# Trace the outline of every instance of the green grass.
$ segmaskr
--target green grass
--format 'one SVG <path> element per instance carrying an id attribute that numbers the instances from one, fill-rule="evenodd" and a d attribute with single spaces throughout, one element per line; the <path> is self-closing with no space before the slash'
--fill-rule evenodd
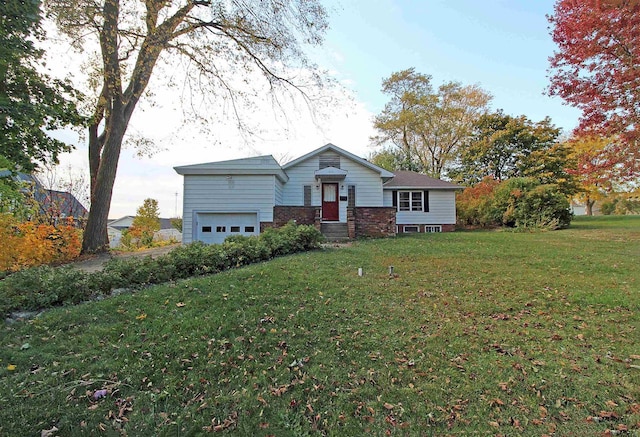
<path id="1" fill-rule="evenodd" d="M 350 247 L 289 256 L 211 276 L 155 287 L 102 301 L 51 310 L 34 320 L 2 327 L 0 339 L 0 435 L 33 435 L 56 426 L 60 435 L 196 435 L 216 430 L 235 435 L 486 435 L 600 435 L 610 429 L 638 435 L 640 425 L 640 217 L 577 218 L 569 229 L 555 232 L 523 233 L 493 231 L 414 235 L 392 239 L 359 242 Z M 94 392 L 106 388 L 108 395 L 95 401 Z M 387 274 L 393 264 L 397 277 Z M 365 276 L 356 275 L 361 266 Z"/>

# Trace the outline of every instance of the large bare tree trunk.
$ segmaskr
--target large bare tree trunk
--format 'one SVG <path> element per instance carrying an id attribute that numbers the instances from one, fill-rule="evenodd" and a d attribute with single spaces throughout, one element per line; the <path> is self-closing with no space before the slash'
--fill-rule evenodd
<path id="1" fill-rule="evenodd" d="M 107 229 L 109 212 L 122 142 L 126 129 L 124 122 L 121 118 L 119 122 L 112 122 L 112 128 L 104 146 L 102 156 L 98 158 L 97 172 L 91 182 L 91 205 L 84 234 L 82 252 L 87 253 L 103 252 L 109 250 L 109 243 Z"/>
<path id="2" fill-rule="evenodd" d="M 320 0 L 261 0 L 257 2 L 214 2 L 210 0 L 46 0 L 48 7 L 62 30 L 80 44 L 95 42 L 90 38 L 85 42 L 85 35 L 98 35 L 102 65 L 100 71 L 102 88 L 96 100 L 89 128 L 89 162 L 91 193 L 91 206 L 84 235 L 82 253 L 93 253 L 108 250 L 107 222 L 122 143 L 134 109 L 149 83 L 153 70 L 162 52 L 185 59 L 189 62 L 187 76 L 198 82 L 211 77 L 209 90 L 221 88 L 223 97 L 231 99 L 235 112 L 235 98 L 246 98 L 243 90 L 234 88 L 230 79 L 239 74 L 246 74 L 248 64 L 262 73 L 273 91 L 280 85 L 297 89 L 307 99 L 303 89 L 278 71 L 288 72 L 293 67 L 312 71 L 302 50 L 302 43 L 320 45 L 327 27 L 326 12 Z M 310 79 L 321 85 L 320 77 L 314 73 Z M 230 65 L 220 69 L 220 64 Z"/>

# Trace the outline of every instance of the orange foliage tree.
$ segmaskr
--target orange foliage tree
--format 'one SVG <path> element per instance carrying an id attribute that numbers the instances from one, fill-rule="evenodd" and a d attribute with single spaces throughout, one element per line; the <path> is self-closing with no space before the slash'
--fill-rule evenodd
<path id="1" fill-rule="evenodd" d="M 596 201 L 601 199 L 614 190 L 616 186 L 633 179 L 637 173 L 635 158 L 622 152 L 618 142 L 614 139 L 590 135 L 585 135 L 572 138 L 568 144 L 575 167 L 567 169 L 567 172 L 575 176 L 579 182 L 581 190 L 576 197 L 585 203 L 586 215 L 592 215 L 592 208 Z"/>

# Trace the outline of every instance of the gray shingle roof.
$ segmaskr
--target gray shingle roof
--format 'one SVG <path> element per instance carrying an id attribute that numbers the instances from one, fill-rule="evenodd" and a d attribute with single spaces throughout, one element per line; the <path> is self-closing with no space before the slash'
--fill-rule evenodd
<path id="1" fill-rule="evenodd" d="M 460 190 L 465 188 L 463 187 L 443 180 L 430 177 L 426 175 L 410 171 L 394 171 L 395 177 L 386 183 L 384 185 L 384 189 L 407 189 L 411 188 L 430 189 L 437 189 Z"/>

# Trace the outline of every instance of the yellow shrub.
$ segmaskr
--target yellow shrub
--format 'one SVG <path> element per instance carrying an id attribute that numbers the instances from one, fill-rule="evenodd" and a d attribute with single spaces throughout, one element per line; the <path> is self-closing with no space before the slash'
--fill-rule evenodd
<path id="1" fill-rule="evenodd" d="M 0 240 L 3 246 L 0 252 L 0 271 L 16 271 L 28 267 L 45 264 L 67 262 L 74 259 L 80 254 L 82 234 L 80 230 L 74 227 L 72 218 L 64 224 L 56 226 L 31 222 L 19 222 L 11 214 L 0 214 Z"/>

